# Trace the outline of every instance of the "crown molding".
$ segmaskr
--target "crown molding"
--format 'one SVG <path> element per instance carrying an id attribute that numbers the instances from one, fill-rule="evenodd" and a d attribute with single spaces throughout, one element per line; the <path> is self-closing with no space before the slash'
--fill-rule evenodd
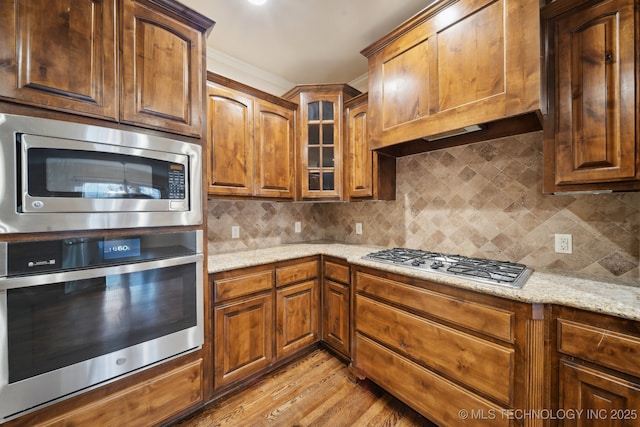
<path id="1" fill-rule="evenodd" d="M 361 92 L 364 93 L 368 92 L 368 73 L 365 73 L 360 76 L 354 79 L 350 82 L 348 82 L 348 85 L 353 87 L 357 89 Z"/>
<path id="2" fill-rule="evenodd" d="M 245 62 L 225 53 L 208 46 L 206 55 L 207 59 L 207 70 L 232 79 L 274 95 L 279 96 L 296 86 L 296 83 L 287 80 L 277 75 Z"/>

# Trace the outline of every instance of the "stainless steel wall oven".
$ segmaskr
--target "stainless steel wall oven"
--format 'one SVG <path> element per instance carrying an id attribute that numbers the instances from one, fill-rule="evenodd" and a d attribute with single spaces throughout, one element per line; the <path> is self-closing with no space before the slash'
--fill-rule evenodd
<path id="1" fill-rule="evenodd" d="M 112 229 L 163 226 L 197 225 L 202 223 L 202 148 L 197 144 L 148 134 L 18 115 L 0 114 L 0 233 L 19 233 L 95 229 Z"/>
<path id="2" fill-rule="evenodd" d="M 204 339 L 203 326 L 203 232 L 199 230 L 148 234 L 101 237 L 79 237 L 50 240 L 0 243 L 0 423 L 41 407 L 185 353 L 201 348 Z"/>

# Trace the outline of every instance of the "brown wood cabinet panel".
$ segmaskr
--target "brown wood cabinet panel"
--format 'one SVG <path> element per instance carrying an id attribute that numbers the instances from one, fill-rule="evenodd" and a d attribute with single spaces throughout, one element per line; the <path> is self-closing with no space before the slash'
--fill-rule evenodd
<path id="1" fill-rule="evenodd" d="M 323 340 L 335 350 L 347 356 L 350 356 L 350 286 L 332 281 L 325 278 L 323 292 Z"/>
<path id="2" fill-rule="evenodd" d="M 453 2 L 437 2 L 408 20 L 386 36 L 361 52 L 369 59 L 369 105 L 371 148 L 378 149 L 424 138 L 422 151 L 441 148 L 438 143 L 432 144 L 428 140 L 441 138 L 468 126 L 482 124 L 540 111 L 540 71 L 539 2 L 534 0 L 461 0 Z"/>
<path id="3" fill-rule="evenodd" d="M 580 4 L 568 1 L 558 3 L 573 4 L 571 12 L 550 17 L 545 28 L 549 40 L 547 52 L 550 108 L 548 124 L 545 128 L 545 191 L 623 189 L 640 188 L 640 139 L 637 134 L 638 70 L 639 45 L 638 41 L 639 25 L 637 3 L 632 0 L 610 0 Z M 553 5 L 545 15 L 550 15 L 560 5 Z"/>
<path id="4" fill-rule="evenodd" d="M 638 422 L 640 403 L 640 384 L 564 360 L 560 360 L 560 409 L 575 411 L 580 417 L 561 419 L 559 425 L 567 427 L 588 425 L 596 427 L 601 426 L 611 427 L 616 426 L 636 426 Z"/>
<path id="5" fill-rule="evenodd" d="M 208 176 L 208 193 L 219 195 L 253 195 L 254 146 L 253 111 L 253 99 L 238 91 L 226 88 L 218 84 L 208 83 L 207 88 L 207 136 L 209 169 Z"/>
<path id="6" fill-rule="evenodd" d="M 208 73 L 207 94 L 207 141 L 209 152 L 209 195 L 215 196 L 250 197 L 281 199 L 295 199 L 295 104 L 213 73 Z"/>
<path id="7" fill-rule="evenodd" d="M 357 291 L 365 294 L 372 295 L 390 302 L 408 307 L 487 335 L 512 343 L 514 339 L 514 313 L 498 308 L 484 305 L 439 293 L 358 271 L 356 275 L 356 281 Z"/>
<path id="8" fill-rule="evenodd" d="M 319 264 L 317 259 L 312 261 L 302 262 L 286 266 L 280 266 L 276 268 L 276 286 L 283 286 L 294 283 L 307 280 L 318 277 L 319 271 Z"/>
<path id="9" fill-rule="evenodd" d="M 125 426 L 140 427 L 159 424 L 202 400 L 202 358 L 184 365 L 163 374 L 151 380 L 126 389 L 105 398 L 94 403 L 79 407 L 72 411 L 37 425 L 46 426 L 96 425 L 106 426 Z"/>
<path id="10" fill-rule="evenodd" d="M 324 84 L 320 85 L 305 85 L 297 86 L 283 95 L 282 97 L 298 104 L 297 141 L 296 149 L 297 153 L 296 190 L 298 200 L 340 200 L 343 196 L 343 152 L 344 148 L 343 121 L 344 102 L 361 93 L 355 89 L 345 84 Z"/>
<path id="11" fill-rule="evenodd" d="M 291 354 L 319 340 L 319 284 L 317 279 L 281 288 L 276 291 L 276 354 L 278 358 Z"/>
<path id="12" fill-rule="evenodd" d="M 558 331 L 558 351 L 570 355 L 640 377 L 640 366 L 637 359 L 640 354 L 640 337 L 628 335 L 605 329 L 562 319 L 558 319 L 557 323 Z"/>
<path id="13" fill-rule="evenodd" d="M 273 301 L 272 292 L 214 307 L 214 388 L 219 388 L 240 380 L 267 367 L 273 360 Z"/>
<path id="14" fill-rule="evenodd" d="M 344 166 L 344 185 L 345 199 L 354 200 L 362 199 L 385 200 L 395 200 L 396 180 L 396 159 L 370 150 L 369 146 L 368 99 L 367 94 L 362 94 L 346 102 L 344 107 L 345 111 Z"/>
<path id="15" fill-rule="evenodd" d="M 122 17 L 122 62 L 121 121 L 197 137 L 202 136 L 204 83 L 204 38 L 201 32 L 194 28 L 165 14 L 161 9 L 156 9 L 150 2 L 142 1 L 125 0 L 123 4 Z"/>
<path id="16" fill-rule="evenodd" d="M 461 409 L 486 414 L 487 418 L 482 420 L 482 426 L 510 426 L 508 416 L 502 417 L 501 412 L 505 409 L 465 389 L 380 345 L 356 332 L 355 346 L 358 356 L 356 368 L 363 370 L 377 383 L 390 390 L 403 401 L 432 421 L 442 426 L 478 426 L 479 420 L 470 415 L 466 418 L 460 416 Z M 496 414 L 493 418 L 488 414 Z"/>
<path id="17" fill-rule="evenodd" d="M 258 272 L 235 277 L 214 280 L 214 302 L 219 302 L 255 293 L 272 289 L 274 282 L 274 275 L 271 269 L 266 271 Z"/>
<path id="18" fill-rule="evenodd" d="M 324 277 L 331 279 L 344 284 L 350 284 L 350 269 L 349 265 L 340 264 L 332 261 L 324 260 Z"/>
<path id="19" fill-rule="evenodd" d="M 255 124 L 255 194 L 258 196 L 294 199 L 295 193 L 295 113 L 290 109 L 265 101 L 257 99 L 254 104 Z"/>
<path id="20" fill-rule="evenodd" d="M 70 112 L 76 112 L 116 121 L 118 117 L 118 97 L 116 27 L 116 0 L 99 1 L 91 0 L 52 0 L 46 2 L 46 9 L 42 9 L 42 2 L 32 0 L 4 1 L 0 3 L 0 89 L 0 95 L 34 105 Z"/>
<path id="21" fill-rule="evenodd" d="M 512 403 L 513 395 L 512 385 L 514 372 L 514 350 L 475 337 L 372 300 L 363 296 L 359 296 L 356 305 L 355 321 L 358 331 L 375 338 L 376 340 L 445 375 L 461 382 L 476 390 L 494 398 L 508 406 Z"/>

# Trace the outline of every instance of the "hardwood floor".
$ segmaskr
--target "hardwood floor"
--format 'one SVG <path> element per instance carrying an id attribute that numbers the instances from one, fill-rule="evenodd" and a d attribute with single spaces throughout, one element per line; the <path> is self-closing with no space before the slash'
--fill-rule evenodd
<path id="1" fill-rule="evenodd" d="M 436 426 L 373 383 L 367 380 L 355 382 L 350 375 L 346 365 L 327 351 L 320 348 L 272 373 L 239 391 L 215 401 L 200 411 L 173 425 L 173 427 L 248 426 L 328 426 L 332 427 L 349 426 L 396 426 L 401 427 Z"/>

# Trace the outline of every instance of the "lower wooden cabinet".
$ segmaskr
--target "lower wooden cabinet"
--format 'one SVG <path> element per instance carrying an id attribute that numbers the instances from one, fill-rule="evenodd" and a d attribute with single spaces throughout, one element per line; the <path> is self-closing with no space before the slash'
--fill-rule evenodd
<path id="1" fill-rule="evenodd" d="M 276 293 L 276 353 L 278 358 L 286 356 L 312 344 L 319 340 L 318 306 L 319 298 L 319 280 L 315 279 L 278 289 Z"/>
<path id="2" fill-rule="evenodd" d="M 261 370 L 272 363 L 273 359 L 272 340 L 273 332 L 273 298 L 270 290 L 265 293 L 242 299 L 215 307 L 214 312 L 214 321 L 216 326 L 214 334 L 214 381 L 215 387 L 222 387 Z"/>
<path id="3" fill-rule="evenodd" d="M 213 381 L 214 395 L 229 389 L 244 381 L 263 374 L 285 361 L 291 356 L 319 340 L 319 264 L 317 255 L 305 258 L 217 273 L 210 276 L 213 299 Z"/>
<path id="4" fill-rule="evenodd" d="M 322 329 L 322 340 L 332 349 L 349 358 L 351 353 L 350 332 L 350 304 L 351 300 L 350 271 L 350 266 L 346 261 L 334 258 L 324 258 L 323 264 Z"/>
<path id="5" fill-rule="evenodd" d="M 640 422 L 640 367 L 637 356 L 640 352 L 640 329 L 637 322 L 564 307 L 554 306 L 550 330 L 552 341 L 555 345 L 552 358 L 552 379 L 551 396 L 553 408 L 559 413 L 570 410 L 576 417 L 554 420 L 551 425 L 566 426 L 637 426 Z"/>
<path id="6" fill-rule="evenodd" d="M 501 426 L 520 425 L 510 411 L 541 409 L 543 401 L 544 312 L 541 308 L 417 279 L 362 267 L 354 267 L 355 302 L 354 307 L 355 334 L 352 352 L 353 362 L 352 367 L 357 374 L 369 378 L 400 398 L 430 420 L 442 426 L 477 425 L 482 419 L 482 425 Z"/>
<path id="7" fill-rule="evenodd" d="M 9 422 L 5 425 L 24 426 L 122 426 L 143 427 L 162 424 L 178 414 L 201 402 L 203 397 L 202 383 L 203 359 L 198 359 L 173 368 L 153 378 L 103 397 L 92 402 L 72 405 L 67 401 L 60 404 L 63 409 L 46 408 L 40 412 L 33 413 Z"/>

